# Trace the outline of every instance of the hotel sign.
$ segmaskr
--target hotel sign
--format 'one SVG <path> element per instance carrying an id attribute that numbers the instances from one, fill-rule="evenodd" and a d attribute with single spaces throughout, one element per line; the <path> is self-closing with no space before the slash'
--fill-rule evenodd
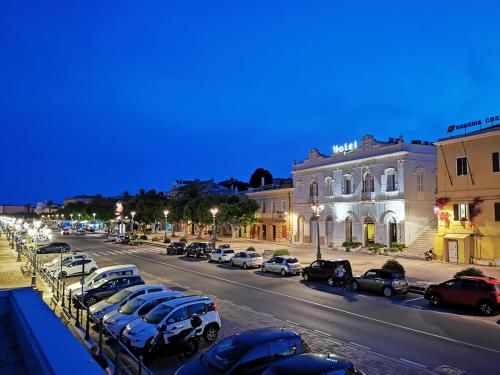
<path id="1" fill-rule="evenodd" d="M 476 126 L 482 126 L 482 120 L 477 120 L 473 121 L 457 125 L 450 125 L 446 131 L 450 133 L 458 129 L 465 129 L 469 127 Z M 484 118 L 484 122 L 488 124 L 489 125 L 493 125 L 493 122 L 498 121 L 500 121 L 500 115 L 495 115 L 497 116 L 492 116 Z"/>
<path id="2" fill-rule="evenodd" d="M 354 149 L 358 148 L 358 144 L 357 141 L 356 141 L 349 143 L 345 143 L 342 145 L 335 145 L 332 147 L 333 153 L 334 154 L 340 153 L 353 151 Z"/>

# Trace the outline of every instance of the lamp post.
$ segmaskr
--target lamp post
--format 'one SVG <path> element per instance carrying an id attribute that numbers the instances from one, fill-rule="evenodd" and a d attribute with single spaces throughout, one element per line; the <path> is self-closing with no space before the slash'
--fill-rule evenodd
<path id="1" fill-rule="evenodd" d="M 34 228 L 32 232 L 33 233 L 34 243 L 33 266 L 32 264 L 32 280 L 31 284 L 32 288 L 36 288 L 36 280 L 37 274 L 36 276 L 37 250 L 37 245 L 38 229 L 42 222 L 37 220 L 33 222 L 33 224 Z"/>
<path id="2" fill-rule="evenodd" d="M 61 226 L 63 230 L 64 228 L 64 214 L 61 214 Z"/>
<path id="3" fill-rule="evenodd" d="M 163 213 L 164 213 L 165 223 L 165 240 L 167 237 L 167 230 L 168 218 L 169 210 L 164 210 Z"/>
<path id="4" fill-rule="evenodd" d="M 215 249 L 216 245 L 216 216 L 218 212 L 218 208 L 211 208 L 210 211 L 213 217 L 213 249 Z"/>
<path id="5" fill-rule="evenodd" d="M 131 226 L 130 233 L 131 231 L 131 236 L 133 235 L 134 227 L 134 218 L 136 214 L 135 210 L 134 212 L 133 210 L 131 213 L 132 220 L 131 218 Z"/>
<path id="6" fill-rule="evenodd" d="M 316 217 L 317 227 L 317 260 L 321 260 L 320 240 L 319 220 L 319 218 L 321 214 L 324 209 L 324 205 L 315 203 L 311 207 L 311 208 L 314 213 Z"/>

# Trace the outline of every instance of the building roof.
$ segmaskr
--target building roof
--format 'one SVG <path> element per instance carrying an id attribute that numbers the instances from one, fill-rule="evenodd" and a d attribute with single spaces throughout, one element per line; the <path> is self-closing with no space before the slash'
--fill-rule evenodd
<path id="1" fill-rule="evenodd" d="M 500 132 L 500 124 L 496 125 L 492 126 L 474 131 L 469 133 L 463 134 L 458 134 L 453 136 L 442 138 L 439 139 L 437 143 L 463 139 L 463 138 L 467 138 L 490 133 Z"/>

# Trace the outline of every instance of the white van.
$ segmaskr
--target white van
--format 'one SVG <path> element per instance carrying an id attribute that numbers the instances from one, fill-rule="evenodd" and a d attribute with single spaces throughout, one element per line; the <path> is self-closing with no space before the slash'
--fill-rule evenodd
<path id="1" fill-rule="evenodd" d="M 89 275 L 85 277 L 84 281 L 83 290 L 86 291 L 90 287 L 92 287 L 95 283 L 104 278 L 111 276 L 138 275 L 139 275 L 138 270 L 136 266 L 131 264 L 126 265 L 119 265 L 100 268 L 96 270 Z M 69 296 L 70 291 L 81 290 L 82 285 L 81 281 L 70 285 L 66 287 L 66 292 Z"/>

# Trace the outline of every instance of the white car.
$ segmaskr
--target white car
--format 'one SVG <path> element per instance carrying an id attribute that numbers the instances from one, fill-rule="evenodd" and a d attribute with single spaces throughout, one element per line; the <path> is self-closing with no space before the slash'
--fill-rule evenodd
<path id="1" fill-rule="evenodd" d="M 218 249 L 211 253 L 209 253 L 209 261 L 212 261 L 217 262 L 222 264 L 224 262 L 229 262 L 231 257 L 234 256 L 234 250 L 226 248 L 222 249 L 218 248 L 220 249 Z"/>
<path id="2" fill-rule="evenodd" d="M 161 325 L 166 325 L 166 339 L 170 336 L 176 335 L 190 325 L 190 319 L 194 314 L 199 315 L 202 319 L 203 323 L 197 330 L 197 334 L 202 335 L 207 341 L 212 342 L 216 340 L 221 326 L 221 321 L 214 302 L 211 298 L 200 296 L 185 296 L 162 303 L 157 306 L 144 316 L 129 323 L 123 331 L 121 339 L 127 346 L 134 350 L 141 350 L 145 349 L 149 341 L 159 332 L 158 329 Z"/>
<path id="3" fill-rule="evenodd" d="M 112 295 L 106 299 L 98 302 L 90 307 L 89 312 L 93 315 L 91 320 L 95 323 L 98 323 L 98 320 L 103 317 L 108 313 L 118 309 L 135 298 L 147 294 L 159 292 L 168 292 L 171 290 L 163 285 L 142 284 L 130 287 L 122 290 Z"/>
<path id="4" fill-rule="evenodd" d="M 283 276 L 290 275 L 297 275 L 301 273 L 301 265 L 297 259 L 293 257 L 289 256 L 275 256 L 270 259 L 262 263 L 261 268 L 262 272 L 274 272 L 279 273 Z"/>
<path id="5" fill-rule="evenodd" d="M 183 297 L 185 295 L 178 291 L 169 290 L 165 291 L 145 294 L 131 300 L 119 308 L 108 313 L 103 318 L 103 323 L 105 328 L 104 333 L 109 335 L 109 333 L 115 336 L 119 337 L 127 325 L 131 322 L 145 315 L 155 307 L 161 303 L 177 298 Z"/>
<path id="6" fill-rule="evenodd" d="M 88 254 L 84 253 L 80 253 L 79 252 L 67 255 L 63 255 L 62 259 L 63 263 L 73 260 L 80 259 L 84 259 L 91 258 Z M 42 265 L 42 269 L 53 269 L 57 267 L 60 267 L 61 260 L 61 256 L 57 256 L 49 262 L 47 262 Z"/>
<path id="7" fill-rule="evenodd" d="M 98 269 L 97 263 L 91 258 L 87 258 L 83 259 L 76 259 L 65 262 L 62 263 L 62 270 L 60 265 L 55 267 L 52 272 L 59 278 L 62 279 L 70 276 L 86 274 L 91 274 Z"/>
<path id="8" fill-rule="evenodd" d="M 254 251 L 244 251 L 236 254 L 230 258 L 230 262 L 231 266 L 240 266 L 246 269 L 252 267 L 260 267 L 263 261 L 263 256 L 258 253 Z"/>

